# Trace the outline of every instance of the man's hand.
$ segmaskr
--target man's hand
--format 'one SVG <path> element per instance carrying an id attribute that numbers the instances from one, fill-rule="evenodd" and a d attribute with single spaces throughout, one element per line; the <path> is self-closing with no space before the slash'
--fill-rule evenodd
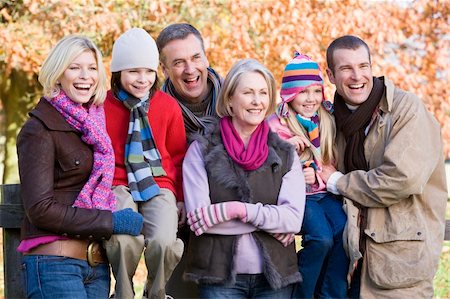
<path id="1" fill-rule="evenodd" d="M 333 173 L 337 171 L 335 167 L 331 165 L 323 165 L 322 168 L 321 173 L 320 171 L 319 175 L 326 184 L 329 178 Z"/>
<path id="2" fill-rule="evenodd" d="M 316 183 L 316 173 L 313 167 L 305 167 L 304 169 L 303 167 L 303 172 L 305 179 L 305 183 L 309 185 Z"/>
<path id="3" fill-rule="evenodd" d="M 176 204 L 178 211 L 178 227 L 182 227 L 185 225 L 187 217 L 186 216 L 186 211 L 184 202 L 177 202 Z"/>

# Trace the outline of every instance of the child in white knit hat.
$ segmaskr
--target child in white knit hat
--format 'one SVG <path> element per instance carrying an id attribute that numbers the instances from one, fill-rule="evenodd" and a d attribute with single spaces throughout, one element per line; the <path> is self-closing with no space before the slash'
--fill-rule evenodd
<path id="1" fill-rule="evenodd" d="M 181 166 L 187 147 L 184 125 L 181 110 L 176 100 L 158 89 L 157 69 L 159 62 L 159 55 L 155 40 L 142 28 L 132 28 L 121 35 L 113 44 L 111 67 L 111 89 L 106 96 L 105 107 L 107 130 L 111 138 L 115 154 L 115 171 L 113 183 L 113 191 L 117 198 L 117 208 L 130 207 L 144 216 L 142 235 L 135 237 L 124 235 L 116 235 L 104 243 L 116 282 L 114 298 L 134 298 L 133 278 L 143 250 L 148 273 L 146 288 L 151 298 L 165 298 L 165 285 L 182 256 L 184 246 L 182 241 L 176 237 L 179 219 L 183 223 L 185 219 L 182 186 Z"/>
<path id="2" fill-rule="evenodd" d="M 281 137 L 296 146 L 303 169 L 306 184 L 306 205 L 302 228 L 302 248 L 298 254 L 298 266 L 303 279 L 296 289 L 294 298 L 345 298 L 347 290 L 347 276 L 349 260 L 344 249 L 342 235 L 347 219 L 342 207 L 342 201 L 327 191 L 326 184 L 320 176 L 321 168 L 334 165 L 335 159 L 334 143 L 335 131 L 334 119 L 331 114 L 333 108 L 331 103 L 325 99 L 323 75 L 317 62 L 313 61 L 306 55 L 295 53 L 294 58 L 287 64 L 283 75 L 280 93 L 282 100 L 277 109 L 277 113 L 269 117 L 268 121 L 271 129 Z"/>

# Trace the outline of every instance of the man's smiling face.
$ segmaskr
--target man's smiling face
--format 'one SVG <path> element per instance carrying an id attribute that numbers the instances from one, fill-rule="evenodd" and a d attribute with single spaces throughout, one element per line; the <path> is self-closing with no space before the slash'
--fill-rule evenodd
<path id="1" fill-rule="evenodd" d="M 191 34 L 184 39 L 172 40 L 161 50 L 163 59 L 161 65 L 165 76 L 170 79 L 177 93 L 184 99 L 192 103 L 200 103 L 207 95 L 208 91 L 207 80 L 209 63 L 199 40 L 195 35 Z"/>
<path id="2" fill-rule="evenodd" d="M 369 54 L 365 48 L 361 46 L 356 49 L 339 49 L 335 50 L 333 56 L 334 70 L 327 69 L 327 73 L 331 82 L 336 86 L 336 90 L 339 95 L 342 96 L 346 103 L 355 106 L 360 105 L 367 100 L 373 87 L 373 82 L 371 65 L 369 57 Z"/>

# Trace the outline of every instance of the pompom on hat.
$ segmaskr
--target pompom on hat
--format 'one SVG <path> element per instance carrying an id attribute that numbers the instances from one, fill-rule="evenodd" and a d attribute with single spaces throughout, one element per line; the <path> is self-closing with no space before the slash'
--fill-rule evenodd
<path id="1" fill-rule="evenodd" d="M 322 91 L 323 97 L 322 104 L 325 109 L 331 113 L 333 109 L 332 103 L 326 100 L 323 91 L 324 81 L 322 72 L 319 65 L 307 56 L 296 51 L 293 58 L 286 66 L 283 74 L 280 94 L 282 101 L 279 105 L 277 111 L 277 115 L 281 117 L 289 117 L 288 103 L 295 99 L 296 96 L 302 91 L 311 86 L 317 85 L 322 87 Z"/>
<path id="2" fill-rule="evenodd" d="M 112 51 L 112 58 L 110 68 L 111 72 L 116 72 L 128 69 L 139 68 L 147 68 L 157 72 L 159 61 L 159 53 L 154 39 L 142 28 L 131 28 L 120 36 L 114 43 Z"/>

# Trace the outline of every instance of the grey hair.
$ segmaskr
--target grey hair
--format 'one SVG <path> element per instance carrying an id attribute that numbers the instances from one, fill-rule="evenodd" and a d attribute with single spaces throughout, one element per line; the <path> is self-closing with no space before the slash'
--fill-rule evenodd
<path id="1" fill-rule="evenodd" d="M 203 52 L 205 52 L 204 42 L 200 32 L 193 26 L 187 23 L 176 23 L 168 26 L 163 29 L 157 37 L 156 42 L 160 56 L 160 60 L 163 64 L 165 61 L 165 57 L 162 51 L 166 45 L 170 42 L 174 40 L 182 40 L 187 38 L 192 33 L 200 41 Z"/>

